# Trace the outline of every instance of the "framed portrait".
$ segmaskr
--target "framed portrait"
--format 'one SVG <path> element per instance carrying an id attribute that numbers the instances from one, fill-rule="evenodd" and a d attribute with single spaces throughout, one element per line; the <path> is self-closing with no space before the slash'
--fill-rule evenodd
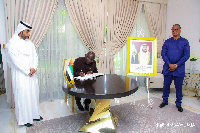
<path id="1" fill-rule="evenodd" d="M 126 74 L 128 75 L 135 76 L 156 76 L 157 74 L 157 38 L 147 37 L 128 37 L 127 42 L 127 70 Z"/>

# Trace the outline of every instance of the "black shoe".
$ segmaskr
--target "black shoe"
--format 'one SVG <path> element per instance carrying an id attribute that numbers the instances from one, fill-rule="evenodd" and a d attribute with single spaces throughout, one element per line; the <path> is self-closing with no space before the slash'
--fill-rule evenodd
<path id="1" fill-rule="evenodd" d="M 40 116 L 40 119 L 33 119 L 33 121 L 40 121 L 44 119 Z"/>
<path id="2" fill-rule="evenodd" d="M 85 110 L 88 111 L 89 111 L 89 103 L 86 103 L 85 106 Z"/>
<path id="3" fill-rule="evenodd" d="M 176 104 L 176 108 L 177 107 L 179 112 L 183 112 L 183 108 L 181 106 L 177 106 Z"/>
<path id="4" fill-rule="evenodd" d="M 26 124 L 23 124 L 27 127 L 31 127 L 33 125 L 29 123 Z"/>
<path id="5" fill-rule="evenodd" d="M 159 107 L 162 108 L 166 106 L 164 105 L 168 105 L 168 102 L 164 103 L 162 102 Z"/>
<path id="6" fill-rule="evenodd" d="M 82 105 L 78 105 L 78 109 L 81 111 L 84 111 L 84 109 Z"/>

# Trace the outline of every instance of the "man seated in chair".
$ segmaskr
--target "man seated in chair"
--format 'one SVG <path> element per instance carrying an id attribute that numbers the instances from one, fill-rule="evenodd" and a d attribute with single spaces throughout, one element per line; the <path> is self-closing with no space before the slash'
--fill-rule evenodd
<path id="1" fill-rule="evenodd" d="M 95 53 L 91 51 L 90 51 L 84 56 L 86 57 L 80 57 L 76 59 L 75 59 L 74 63 L 73 72 L 75 77 L 80 76 L 85 76 L 85 74 L 89 74 L 98 73 L 96 65 L 96 61 L 94 60 L 95 58 Z M 76 103 L 78 107 L 78 108 L 80 111 L 84 111 L 84 109 L 80 101 L 81 101 L 81 98 L 77 97 L 75 97 Z M 89 99 L 85 99 L 84 103 L 85 105 L 85 110 L 89 111 L 89 105 L 91 102 L 91 100 Z"/>

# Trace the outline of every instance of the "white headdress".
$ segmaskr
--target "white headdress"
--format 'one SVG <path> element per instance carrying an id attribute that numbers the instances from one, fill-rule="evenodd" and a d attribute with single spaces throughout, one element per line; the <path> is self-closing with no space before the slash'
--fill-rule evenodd
<path id="1" fill-rule="evenodd" d="M 20 21 L 20 22 L 17 27 L 15 33 L 16 34 L 18 35 L 21 31 L 23 31 L 27 29 L 31 30 L 32 28 L 30 25 L 30 24 Z"/>
<path id="2" fill-rule="evenodd" d="M 141 50 L 142 52 L 143 46 L 147 46 L 147 53 L 149 50 L 149 46 L 146 44 L 142 44 L 140 48 L 140 52 Z"/>

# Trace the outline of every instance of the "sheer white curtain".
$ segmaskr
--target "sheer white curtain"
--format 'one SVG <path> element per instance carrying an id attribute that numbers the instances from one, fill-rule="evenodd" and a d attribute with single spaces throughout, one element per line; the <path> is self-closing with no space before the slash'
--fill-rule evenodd
<path id="1" fill-rule="evenodd" d="M 147 23 L 145 16 L 144 6 L 142 6 L 138 20 L 133 32 L 131 33 L 131 37 L 150 37 L 150 34 Z M 126 67 L 127 67 L 126 65 L 127 61 L 126 63 L 127 57 L 127 43 L 121 50 L 121 51 L 117 53 L 114 57 L 115 65 L 115 73 L 119 75 L 124 75 L 125 77 L 126 73 Z"/>
<path id="2" fill-rule="evenodd" d="M 62 60 L 64 59 L 75 58 L 82 56 L 86 56 L 85 55 L 88 51 L 80 40 L 78 35 L 72 24 L 64 2 L 64 0 L 59 0 L 58 5 L 46 35 L 45 35 L 44 39 L 37 50 L 39 61 L 38 69 L 37 69 L 40 91 L 40 99 L 41 101 L 46 100 L 52 100 L 56 98 L 63 98 L 64 94 L 62 88 L 62 78 L 63 74 L 62 67 Z"/>

